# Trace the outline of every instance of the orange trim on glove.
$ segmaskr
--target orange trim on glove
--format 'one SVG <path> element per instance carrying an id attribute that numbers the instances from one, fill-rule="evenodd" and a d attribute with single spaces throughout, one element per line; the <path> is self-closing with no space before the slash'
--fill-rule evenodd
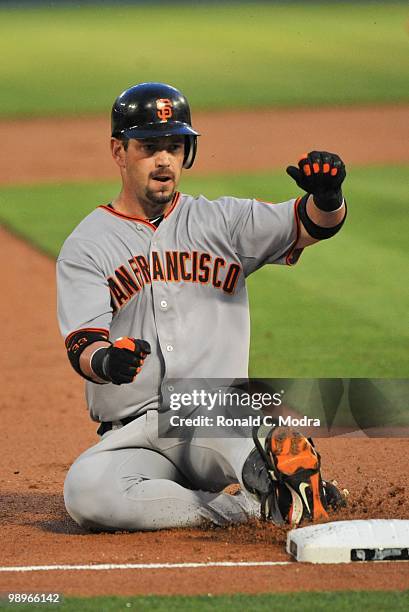
<path id="1" fill-rule="evenodd" d="M 126 337 L 119 337 L 113 344 L 114 347 L 118 348 L 127 349 L 133 352 L 134 352 L 136 347 L 135 343 L 132 338 Z"/>

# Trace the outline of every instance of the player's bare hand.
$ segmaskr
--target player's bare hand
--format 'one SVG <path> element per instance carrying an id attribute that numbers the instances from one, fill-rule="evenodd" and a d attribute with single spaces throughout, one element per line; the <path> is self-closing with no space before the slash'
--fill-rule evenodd
<path id="1" fill-rule="evenodd" d="M 110 347 L 97 351 L 92 359 L 91 366 L 93 370 L 98 377 L 117 385 L 131 383 L 140 372 L 146 358 L 151 352 L 150 344 L 145 340 L 123 337 L 117 339 Z"/>
<path id="2" fill-rule="evenodd" d="M 320 209 L 328 211 L 334 210 L 342 204 L 342 195 L 341 186 L 346 176 L 346 171 L 344 163 L 340 157 L 336 154 L 323 151 L 313 151 L 303 155 L 298 163 L 298 168 L 295 166 L 288 166 L 286 170 L 287 174 L 293 178 L 299 187 L 308 193 L 313 194 L 315 203 Z"/>

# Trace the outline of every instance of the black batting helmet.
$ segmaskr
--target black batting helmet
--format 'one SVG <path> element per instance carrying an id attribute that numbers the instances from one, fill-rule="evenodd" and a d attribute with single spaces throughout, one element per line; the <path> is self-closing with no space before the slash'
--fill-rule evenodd
<path id="1" fill-rule="evenodd" d="M 118 138 L 135 138 L 140 139 L 176 135 L 185 135 L 185 153 L 183 163 L 183 168 L 190 168 L 193 164 L 196 154 L 198 133 L 192 128 L 189 105 L 182 93 L 175 88 L 166 84 L 154 82 L 147 82 L 130 87 L 118 96 L 114 103 L 111 116 L 112 136 Z"/>

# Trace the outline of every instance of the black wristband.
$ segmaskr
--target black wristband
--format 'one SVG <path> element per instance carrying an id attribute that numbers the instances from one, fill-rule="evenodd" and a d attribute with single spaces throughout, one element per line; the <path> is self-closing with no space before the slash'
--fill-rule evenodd
<path id="1" fill-rule="evenodd" d="M 298 212 L 299 218 L 310 236 L 318 240 L 322 240 L 330 238 L 336 234 L 342 227 L 345 221 L 347 214 L 346 202 L 344 200 L 345 209 L 345 213 L 344 217 L 340 223 L 332 227 L 323 227 L 316 224 L 311 220 L 307 213 L 306 207 L 309 196 L 307 193 L 301 200 L 298 206 Z"/>
<path id="2" fill-rule="evenodd" d="M 94 352 L 91 358 L 90 362 L 90 366 L 95 375 L 99 378 L 108 382 L 111 382 L 111 378 L 109 376 L 106 372 L 105 367 L 108 355 L 108 351 L 111 347 L 101 347 Z"/>
<path id="3" fill-rule="evenodd" d="M 85 375 L 80 368 L 80 358 L 83 351 L 91 344 L 98 341 L 108 341 L 109 332 L 105 330 L 92 328 L 88 329 L 87 328 L 74 331 L 66 338 L 65 343 L 69 360 L 72 366 L 77 373 L 88 381 L 94 382 L 91 378 Z"/>

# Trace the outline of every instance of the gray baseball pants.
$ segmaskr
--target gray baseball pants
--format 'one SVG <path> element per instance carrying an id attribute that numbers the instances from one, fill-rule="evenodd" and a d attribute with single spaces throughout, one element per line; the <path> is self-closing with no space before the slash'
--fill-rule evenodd
<path id="1" fill-rule="evenodd" d="M 254 447 L 253 440 L 246 438 L 230 438 L 226 430 L 226 437 L 181 439 L 157 438 L 158 411 L 150 410 L 122 428 L 106 433 L 98 443 L 83 453 L 72 465 L 66 477 L 64 488 L 65 505 L 70 516 L 80 525 L 88 529 L 109 531 L 124 530 L 135 531 L 198 526 L 207 521 L 217 525 L 245 522 L 259 513 L 259 506 L 251 496 L 242 489 L 235 495 L 224 493 L 222 489 L 231 484 L 241 482 L 242 467 L 248 455 Z"/>

